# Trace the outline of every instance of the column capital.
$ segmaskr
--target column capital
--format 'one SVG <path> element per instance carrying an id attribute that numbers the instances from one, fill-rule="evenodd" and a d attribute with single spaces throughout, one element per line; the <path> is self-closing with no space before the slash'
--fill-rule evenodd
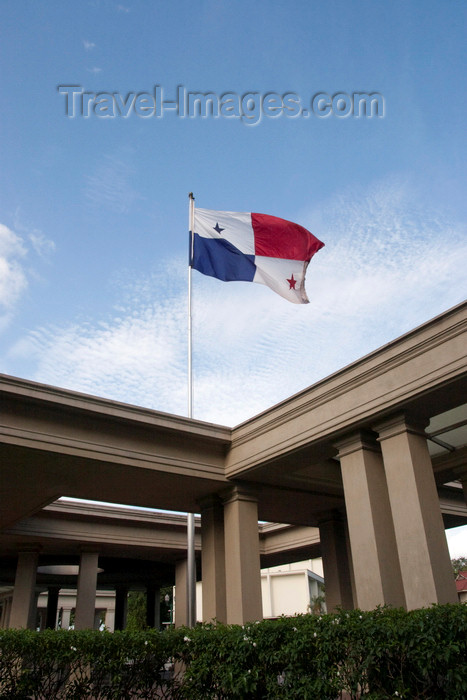
<path id="1" fill-rule="evenodd" d="M 25 545 L 18 548 L 18 554 L 28 554 L 26 553 L 35 554 L 40 554 L 43 549 L 42 545 L 38 543 L 33 543 L 29 545 Z"/>
<path id="2" fill-rule="evenodd" d="M 201 510 L 201 515 L 203 510 L 204 511 L 215 508 L 222 505 L 223 501 L 221 495 L 215 494 L 211 494 L 198 500 L 197 503 Z"/>
<path id="3" fill-rule="evenodd" d="M 244 501 L 256 503 L 258 502 L 258 489 L 244 484 L 236 484 L 219 494 L 224 505 L 236 501 Z"/>
<path id="4" fill-rule="evenodd" d="M 429 420 L 414 416 L 406 412 L 400 412 L 391 416 L 372 426 L 372 428 L 378 435 L 377 440 L 380 442 L 386 439 L 405 433 L 409 433 L 426 437 L 425 429 Z"/>
<path id="5" fill-rule="evenodd" d="M 319 514 L 318 519 L 318 528 L 325 525 L 330 522 L 346 522 L 346 513 L 339 509 L 334 509 L 334 510 L 323 512 Z"/>
<path id="6" fill-rule="evenodd" d="M 359 450 L 365 450 L 380 453 L 380 448 L 377 442 L 377 436 L 371 430 L 358 430 L 344 436 L 335 442 L 334 441 L 334 446 L 338 451 L 338 459 Z"/>

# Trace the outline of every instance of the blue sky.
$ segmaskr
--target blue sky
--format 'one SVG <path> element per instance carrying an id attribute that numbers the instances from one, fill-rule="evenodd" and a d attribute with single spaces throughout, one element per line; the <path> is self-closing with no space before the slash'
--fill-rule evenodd
<path id="1" fill-rule="evenodd" d="M 465 142 L 465 4 L 461 2 L 400 1 L 260 2 L 159 2 L 95 0 L 88 2 L 5 0 L 0 5 L 1 110 L 0 117 L 0 371 L 178 414 L 186 413 L 186 284 L 188 193 L 193 190 L 198 207 L 273 214 L 305 225 L 327 245 L 311 262 L 306 279 L 310 305 L 296 307 L 259 285 L 227 284 L 194 273 L 194 416 L 232 426 L 303 388 L 463 300 L 467 262 Z M 90 93 L 151 93 L 160 85 L 166 100 L 174 99 L 179 85 L 192 92 L 244 95 L 295 94 L 309 111 L 312 96 L 377 92 L 384 97 L 384 116 L 366 117 L 265 115 L 254 125 L 245 118 L 183 118 L 172 111 L 145 119 L 132 110 L 128 117 L 66 116 L 65 97 L 56 88 L 73 84 Z"/>

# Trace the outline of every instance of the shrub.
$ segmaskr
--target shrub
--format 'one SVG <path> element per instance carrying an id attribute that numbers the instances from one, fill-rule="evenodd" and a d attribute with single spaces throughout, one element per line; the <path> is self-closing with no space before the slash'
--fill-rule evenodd
<path id="1" fill-rule="evenodd" d="M 307 615 L 249 624 L 244 626 L 213 624 L 161 632 L 150 630 L 138 632 L 101 632 L 0 630 L 0 697 L 4 700 L 77 700 L 88 698 L 95 700 L 128 700 L 161 698 L 187 700 L 264 699 L 335 700 L 344 692 L 352 699 L 413 698 L 459 700 L 467 697 L 467 605 L 447 605 L 406 612 L 400 609 L 380 608 L 370 612 L 347 611 L 321 616 Z"/>

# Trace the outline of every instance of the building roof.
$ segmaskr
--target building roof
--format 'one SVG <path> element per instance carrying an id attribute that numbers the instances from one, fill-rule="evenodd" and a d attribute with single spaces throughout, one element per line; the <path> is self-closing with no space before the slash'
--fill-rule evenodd
<path id="1" fill-rule="evenodd" d="M 457 576 L 456 579 L 456 588 L 458 593 L 465 592 L 467 592 L 467 571 L 459 571 Z"/>

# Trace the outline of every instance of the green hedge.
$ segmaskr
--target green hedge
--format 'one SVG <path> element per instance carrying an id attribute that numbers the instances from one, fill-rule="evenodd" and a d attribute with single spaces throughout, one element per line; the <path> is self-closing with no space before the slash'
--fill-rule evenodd
<path id="1" fill-rule="evenodd" d="M 35 700 L 77 700 L 81 698 L 124 700 L 159 698 L 193 700 L 236 698 L 240 700 L 253 699 L 295 698 L 299 700 L 336 700 L 344 690 L 351 698 L 423 698 L 463 700 L 467 697 L 467 605 L 446 605 L 408 612 L 398 609 L 383 608 L 370 612 L 354 611 L 320 616 L 307 615 L 239 626 L 203 625 L 192 629 L 116 633 L 49 631 L 38 633 L 14 630 L 0 631 L 0 698 L 12 700 L 31 698 Z"/>

